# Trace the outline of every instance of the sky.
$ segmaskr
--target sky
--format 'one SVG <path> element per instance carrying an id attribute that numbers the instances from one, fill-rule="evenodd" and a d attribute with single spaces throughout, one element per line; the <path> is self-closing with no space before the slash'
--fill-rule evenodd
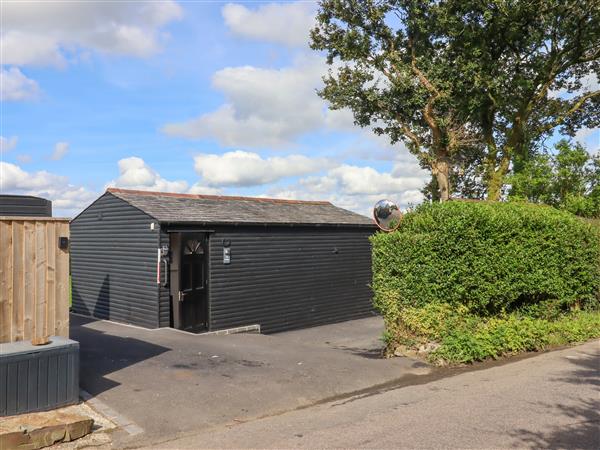
<path id="1" fill-rule="evenodd" d="M 386 139 L 354 125 L 350 111 L 331 111 L 316 92 L 327 69 L 324 56 L 308 48 L 309 35 L 317 6 L 316 2 L 116 1 L 89 2 L 27 1 L 1 1 L 0 192 L 43 196 L 53 201 L 55 215 L 74 216 L 110 187 L 204 194 L 240 195 L 328 201 L 368 216 L 375 202 L 386 197 L 404 207 L 422 201 L 420 190 L 430 177 L 402 144 L 391 146 Z M 576 138 L 593 150 L 600 148 L 600 130 L 582 130 Z"/>

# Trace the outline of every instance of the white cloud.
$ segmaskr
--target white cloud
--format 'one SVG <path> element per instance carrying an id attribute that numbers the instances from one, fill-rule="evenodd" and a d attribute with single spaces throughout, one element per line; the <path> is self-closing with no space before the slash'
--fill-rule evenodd
<path id="1" fill-rule="evenodd" d="M 590 154 L 595 154 L 600 151 L 600 128 L 581 128 L 574 136 L 575 140 L 579 142 L 585 146 L 587 150 Z"/>
<path id="2" fill-rule="evenodd" d="M 5 162 L 0 162 L 0 192 L 5 193 L 9 193 L 39 196 L 53 201 L 53 209 L 56 215 L 72 215 L 86 206 L 94 200 L 96 194 L 87 190 L 83 187 L 70 184 L 67 177 L 54 174 L 46 171 L 30 172 L 25 171 L 17 165 Z"/>
<path id="3" fill-rule="evenodd" d="M 23 164 L 27 164 L 31 162 L 32 160 L 32 159 L 31 155 L 27 154 L 20 154 L 16 156 L 16 158 L 19 162 Z"/>
<path id="4" fill-rule="evenodd" d="M 575 139 L 581 142 L 583 142 L 589 137 L 600 131 L 600 128 L 581 128 L 581 129 L 577 131 L 575 135 Z"/>
<path id="5" fill-rule="evenodd" d="M 213 86 L 225 95 L 226 103 L 216 110 L 185 122 L 168 124 L 163 127 L 162 131 L 170 135 L 193 139 L 204 138 L 214 138 L 222 145 L 232 147 L 278 147 L 289 145 L 291 140 L 305 133 L 324 127 L 348 127 L 352 117 L 346 111 L 332 111 L 327 109 L 325 102 L 318 97 L 316 90 L 322 83 L 321 77 L 326 71 L 326 65 L 323 58 L 311 56 L 297 59 L 293 66 L 279 69 L 267 69 L 248 66 L 226 68 L 216 72 L 213 78 Z"/>
<path id="6" fill-rule="evenodd" d="M 329 200 L 336 205 L 370 216 L 371 207 L 380 199 L 387 198 L 396 202 L 403 208 L 422 201 L 420 190 L 429 178 L 427 172 L 410 165 L 410 154 L 405 161 L 398 159 L 390 170 L 378 170 L 372 167 L 346 164 L 335 165 L 333 161 L 325 158 L 312 158 L 301 155 L 265 158 L 253 152 L 235 151 L 220 155 L 214 154 L 197 154 L 194 159 L 196 171 L 201 179 L 190 187 L 186 181 L 170 181 L 165 179 L 140 158 L 136 157 L 125 158 L 118 162 L 120 176 L 106 185 L 132 189 L 217 195 L 222 194 L 238 194 L 235 189 L 270 184 L 270 188 L 265 188 L 258 196 L 295 199 Z M 322 176 L 305 176 L 290 185 L 275 184 L 289 177 L 300 177 L 325 170 Z"/>
<path id="7" fill-rule="evenodd" d="M 342 192 L 349 195 L 375 195 L 387 192 L 397 193 L 408 190 L 420 189 L 423 185 L 424 177 L 420 176 L 394 176 L 395 167 L 392 172 L 380 172 L 373 168 L 368 166 L 361 167 L 352 165 L 345 164 L 328 171 L 327 175 L 320 177 L 311 177 L 301 180 L 300 184 L 309 188 L 315 192 Z"/>
<path id="8" fill-rule="evenodd" d="M 287 199 L 310 200 L 328 201 L 339 207 L 350 210 L 372 218 L 372 209 L 376 202 L 382 199 L 388 199 L 398 204 L 401 209 L 404 210 L 423 201 L 423 196 L 419 190 L 410 190 L 397 193 L 382 193 L 358 196 L 345 194 L 340 192 L 320 193 L 316 193 L 309 190 L 300 189 L 296 186 L 291 187 L 275 188 L 270 190 L 265 196 L 270 197 Z"/>
<path id="9" fill-rule="evenodd" d="M 49 39 L 42 34 L 37 35 L 19 31 L 10 31 L 2 34 L 0 38 L 0 49 L 3 53 L 3 63 L 20 66 L 34 64 L 40 66 L 53 66 L 62 67 L 66 65 L 66 61 L 58 46 L 58 43 L 53 39 Z"/>
<path id="10" fill-rule="evenodd" d="M 336 130 L 352 131 L 356 131 L 358 128 L 358 126 L 354 124 L 354 116 L 352 111 L 348 109 L 334 110 L 328 109 L 325 114 L 325 127 Z"/>
<path id="11" fill-rule="evenodd" d="M 578 95 L 581 95 L 582 93 L 594 91 L 600 89 L 600 80 L 597 74 L 592 72 L 580 78 L 581 84 L 581 88 L 577 90 L 570 93 L 568 89 L 564 88 L 557 90 L 549 90 L 548 96 L 552 98 L 561 98 L 570 99 Z M 574 78 L 568 81 L 574 82 L 576 80 Z"/>
<path id="12" fill-rule="evenodd" d="M 56 175 L 45 171 L 41 171 L 33 173 L 28 173 L 22 170 L 19 166 L 5 162 L 0 162 L 1 166 L 0 188 L 3 192 L 8 190 L 15 191 L 19 191 L 42 190 L 49 186 L 56 186 L 62 184 L 66 184 L 68 181 L 67 177 Z"/>
<path id="13" fill-rule="evenodd" d="M 7 152 L 14 149 L 16 146 L 18 142 L 18 137 L 14 136 L 12 136 L 9 138 L 2 136 L 0 136 L 0 151 L 3 152 Z"/>
<path id="14" fill-rule="evenodd" d="M 53 210 L 55 214 L 61 215 L 65 215 L 73 217 L 90 204 L 97 198 L 97 194 L 89 191 L 83 187 L 70 185 L 69 185 L 59 190 L 56 194 L 48 193 L 48 198 L 53 200 Z"/>
<path id="15" fill-rule="evenodd" d="M 215 195 L 219 195 L 223 193 L 222 192 L 221 190 L 217 188 L 207 186 L 202 184 L 203 183 L 198 182 L 193 185 L 188 191 L 188 193 L 193 194 Z"/>
<path id="16" fill-rule="evenodd" d="M 385 135 L 378 135 L 373 132 L 371 128 L 363 128 L 357 134 L 355 126 L 355 140 L 347 145 L 347 149 L 341 152 L 341 156 L 345 158 L 352 158 L 369 161 L 388 161 L 398 163 L 408 171 L 419 172 L 421 169 L 416 158 L 408 149 L 405 144 L 401 141 L 391 145 L 389 136 Z"/>
<path id="17" fill-rule="evenodd" d="M 166 34 L 160 30 L 167 24 L 182 17 L 182 11 L 178 4 L 171 0 L 165 0 L 158 2 L 24 2 L 11 2 L 3 5 L 2 28 L 3 32 L 0 38 L 0 47 L 3 57 L 3 64 L 12 65 L 48 65 L 61 66 L 87 49 L 105 53 L 145 57 L 153 54 L 159 50 Z"/>
<path id="18" fill-rule="evenodd" d="M 171 181 L 167 180 L 161 177 L 159 173 L 154 170 L 144 162 L 144 160 L 138 157 L 129 157 L 118 161 L 120 176 L 115 180 L 110 181 L 107 186 L 121 187 L 129 189 L 170 192 L 185 192 L 188 188 L 188 184 L 185 180 Z"/>
<path id="19" fill-rule="evenodd" d="M 39 87 L 37 82 L 28 78 L 21 72 L 19 68 L 12 67 L 7 69 L 0 69 L 0 97 L 1 101 L 18 101 L 29 100 L 37 98 L 39 94 Z"/>
<path id="20" fill-rule="evenodd" d="M 600 89 L 600 80 L 597 74 L 593 73 L 589 73 L 589 74 L 582 78 L 582 90 L 587 91 L 594 91 Z"/>
<path id="21" fill-rule="evenodd" d="M 406 208 L 410 205 L 419 203 L 424 199 L 420 191 L 428 178 L 424 171 L 415 172 L 410 176 L 405 175 L 397 176 L 404 171 L 398 164 L 389 172 L 382 172 L 368 166 L 362 167 L 345 164 L 329 170 L 326 175 L 319 177 L 308 177 L 300 180 L 296 185 L 273 188 L 267 192 L 267 196 L 282 198 L 316 200 L 327 200 L 338 206 L 369 216 L 371 215 L 373 205 L 379 200 L 386 198 L 395 202 L 402 208 Z"/>
<path id="22" fill-rule="evenodd" d="M 56 161 L 60 160 L 65 157 L 69 150 L 69 143 L 67 142 L 59 142 L 55 144 L 55 146 L 54 150 L 50 158 Z"/>
<path id="23" fill-rule="evenodd" d="M 271 183 L 287 177 L 300 176 L 320 171 L 331 166 L 332 162 L 324 158 L 312 158 L 302 155 L 291 155 L 283 157 L 262 158 L 259 154 L 242 151 L 233 151 L 222 155 L 212 154 L 200 154 L 195 156 L 195 169 L 205 183 L 209 186 L 253 186 Z"/>
<path id="24" fill-rule="evenodd" d="M 221 11 L 226 24 L 234 34 L 252 39 L 292 46 L 307 46 L 309 41 L 309 31 L 315 23 L 315 5 L 311 2 L 297 2 L 293 3 L 273 3 L 261 5 L 256 9 L 252 10 L 240 4 L 226 4 Z"/>

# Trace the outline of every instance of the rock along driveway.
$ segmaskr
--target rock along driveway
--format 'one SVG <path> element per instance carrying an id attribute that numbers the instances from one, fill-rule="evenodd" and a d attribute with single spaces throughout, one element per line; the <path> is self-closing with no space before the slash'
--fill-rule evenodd
<path id="1" fill-rule="evenodd" d="M 237 423 L 305 407 L 351 393 L 359 393 L 376 387 L 401 383 L 429 373 L 431 369 L 425 364 L 405 358 L 381 359 L 379 355 L 382 345 L 379 340 L 383 327 L 382 319 L 376 317 L 272 335 L 242 334 L 219 336 L 190 334 L 171 329 L 148 330 L 114 323 L 71 316 L 71 337 L 81 343 L 81 388 L 144 430 L 134 437 L 121 432 L 115 435 L 115 446 L 137 445 L 165 440 L 221 425 Z"/>

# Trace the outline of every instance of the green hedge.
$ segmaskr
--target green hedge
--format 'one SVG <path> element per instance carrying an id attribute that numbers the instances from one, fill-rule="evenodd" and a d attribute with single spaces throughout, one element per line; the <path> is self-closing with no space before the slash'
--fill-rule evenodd
<path id="1" fill-rule="evenodd" d="M 600 303 L 600 230 L 569 213 L 544 206 L 521 203 L 451 201 L 443 203 L 425 204 L 405 216 L 398 231 L 390 233 L 378 233 L 372 237 L 373 251 L 373 285 L 375 306 L 381 311 L 386 322 L 389 345 L 406 344 L 409 336 L 419 336 L 401 314 L 408 308 L 424 309 L 430 305 L 443 305 L 453 311 L 461 311 L 460 317 L 487 319 L 517 312 L 519 316 L 547 320 L 557 320 L 560 315 L 575 310 L 595 310 Z"/>

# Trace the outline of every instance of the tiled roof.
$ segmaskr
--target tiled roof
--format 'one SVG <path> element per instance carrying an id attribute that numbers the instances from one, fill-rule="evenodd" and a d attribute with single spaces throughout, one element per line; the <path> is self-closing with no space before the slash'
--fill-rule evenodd
<path id="1" fill-rule="evenodd" d="M 107 188 L 108 192 L 137 208 L 161 222 L 179 223 L 228 224 L 330 225 L 373 226 L 373 221 L 367 217 L 335 206 L 329 202 L 290 200 L 263 198 L 187 194 L 130 190 L 114 188 Z"/>

